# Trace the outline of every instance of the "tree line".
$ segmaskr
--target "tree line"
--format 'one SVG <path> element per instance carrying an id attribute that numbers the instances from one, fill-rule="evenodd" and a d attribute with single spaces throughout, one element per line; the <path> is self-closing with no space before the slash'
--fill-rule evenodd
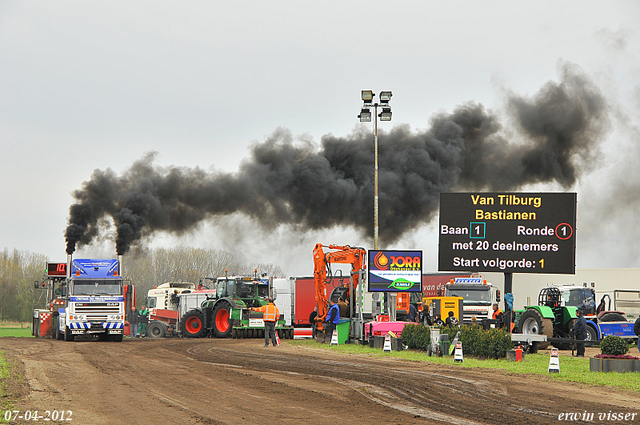
<path id="1" fill-rule="evenodd" d="M 33 284 L 35 280 L 41 279 L 46 265 L 46 256 L 39 254 L 6 249 L 0 253 L 0 321 L 31 321 L 33 309 L 40 305 L 44 305 L 44 295 L 41 290 L 35 289 Z"/>
<path id="2" fill-rule="evenodd" d="M 220 250 L 179 247 L 168 249 L 164 248 L 150 249 L 129 254 L 123 257 L 122 272 L 123 278 L 136 286 L 137 304 L 143 305 L 148 290 L 165 282 L 197 282 L 204 277 L 216 278 L 225 275 L 225 269 L 231 275 L 235 274 L 244 275 L 253 274 L 256 269 L 259 274 L 265 273 L 274 277 L 286 277 L 280 266 L 264 263 L 245 264 L 239 261 L 230 253 Z M 34 308 L 46 308 L 46 291 L 34 287 L 34 281 L 45 281 L 47 257 L 43 255 L 15 250 L 11 251 L 5 249 L 0 255 L 0 320 L 30 322 Z"/>

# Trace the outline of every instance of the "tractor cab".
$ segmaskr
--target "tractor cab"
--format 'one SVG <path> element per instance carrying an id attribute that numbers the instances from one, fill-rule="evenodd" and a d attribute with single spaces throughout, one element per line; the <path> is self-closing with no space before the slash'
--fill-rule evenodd
<path id="1" fill-rule="evenodd" d="M 263 300 L 269 296 L 269 282 L 242 276 L 231 276 L 219 278 L 216 285 L 216 298 L 220 299 L 225 297 L 242 300 L 247 307 L 260 307 Z"/>
<path id="2" fill-rule="evenodd" d="M 595 314 L 595 293 L 592 288 L 588 288 L 576 286 L 568 286 L 560 287 L 550 286 L 542 289 L 539 294 L 538 301 L 538 306 L 547 306 L 552 308 L 569 307 L 575 307 L 582 312 L 585 316 Z"/>
<path id="3" fill-rule="evenodd" d="M 565 306 L 574 306 L 586 316 L 590 316 L 595 314 L 596 306 L 596 302 L 595 291 L 591 288 L 576 286 L 566 286 L 559 288 L 561 292 L 563 302 Z"/>

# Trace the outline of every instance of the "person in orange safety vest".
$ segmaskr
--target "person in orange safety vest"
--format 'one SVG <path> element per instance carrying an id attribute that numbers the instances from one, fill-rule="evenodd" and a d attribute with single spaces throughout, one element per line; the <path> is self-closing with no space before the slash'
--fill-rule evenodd
<path id="1" fill-rule="evenodd" d="M 494 303 L 493 306 L 493 313 L 492 317 L 494 320 L 498 320 L 498 325 L 501 329 L 504 325 L 504 315 L 503 311 L 499 309 L 498 303 Z"/>
<path id="2" fill-rule="evenodd" d="M 275 331 L 276 324 L 280 316 L 280 313 L 278 309 L 274 304 L 274 300 L 268 297 L 268 304 L 262 306 L 258 308 L 251 308 L 252 311 L 261 312 L 263 313 L 263 318 L 265 329 L 265 347 L 269 347 L 269 342 L 270 336 L 274 347 L 277 346 L 276 333 L 275 335 L 276 329 Z"/>

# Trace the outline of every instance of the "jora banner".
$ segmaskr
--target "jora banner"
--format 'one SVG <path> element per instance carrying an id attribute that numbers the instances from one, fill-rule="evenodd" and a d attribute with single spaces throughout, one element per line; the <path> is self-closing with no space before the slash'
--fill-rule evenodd
<path id="1" fill-rule="evenodd" d="M 369 250 L 368 289 L 369 292 L 421 292 L 422 272 L 422 251 L 407 251 Z"/>

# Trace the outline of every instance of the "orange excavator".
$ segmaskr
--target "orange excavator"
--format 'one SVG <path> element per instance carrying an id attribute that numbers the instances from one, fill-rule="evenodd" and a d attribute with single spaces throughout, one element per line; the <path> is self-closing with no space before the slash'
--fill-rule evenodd
<path id="1" fill-rule="evenodd" d="M 366 249 L 357 247 L 334 245 L 324 245 L 320 243 L 315 245 L 313 252 L 314 262 L 314 278 L 316 294 L 315 298 L 318 310 L 317 313 L 318 331 L 322 330 L 322 323 L 326 317 L 328 310 L 327 306 L 329 299 L 327 293 L 327 283 L 332 279 L 331 264 L 336 263 L 347 264 L 351 264 L 351 270 L 353 278 L 353 282 L 349 278 L 349 284 L 345 284 L 341 289 L 341 295 L 348 299 L 355 300 L 355 289 L 358 283 L 359 275 L 354 273 L 362 271 L 366 268 Z M 335 251 L 325 253 L 323 248 L 327 248 Z"/>

